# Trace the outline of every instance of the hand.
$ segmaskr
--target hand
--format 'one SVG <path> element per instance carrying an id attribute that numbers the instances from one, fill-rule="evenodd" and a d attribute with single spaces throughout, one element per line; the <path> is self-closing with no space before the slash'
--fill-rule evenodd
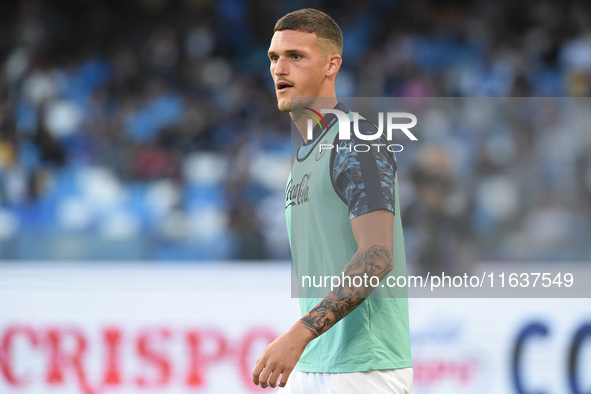
<path id="1" fill-rule="evenodd" d="M 263 388 L 270 387 L 275 388 L 280 374 L 281 378 L 279 383 L 279 387 L 284 387 L 289 377 L 305 348 L 310 341 L 315 338 L 314 334 L 299 321 L 286 333 L 267 346 L 257 361 L 252 373 L 252 377 L 254 385 L 259 385 Z"/>

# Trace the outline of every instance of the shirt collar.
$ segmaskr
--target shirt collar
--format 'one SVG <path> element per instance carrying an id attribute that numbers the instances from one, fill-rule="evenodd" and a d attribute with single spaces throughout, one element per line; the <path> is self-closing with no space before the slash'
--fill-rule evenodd
<path id="1" fill-rule="evenodd" d="M 313 135 L 313 139 L 310 140 L 303 144 L 304 146 L 312 144 L 319 138 L 319 136 L 323 135 L 327 130 L 323 123 L 321 127 L 318 123 L 312 130 Z M 337 115 L 330 113 L 324 114 L 324 119 L 329 130 L 338 120 Z M 342 102 L 338 102 L 334 108 L 335 109 L 340 111 L 346 113 L 350 112 L 346 106 Z"/>

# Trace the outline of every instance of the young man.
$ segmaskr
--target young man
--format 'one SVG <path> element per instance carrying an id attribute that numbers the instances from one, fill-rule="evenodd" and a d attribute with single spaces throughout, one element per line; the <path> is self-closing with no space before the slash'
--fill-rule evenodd
<path id="1" fill-rule="evenodd" d="M 396 162 L 393 154 L 384 149 L 359 153 L 351 149 L 334 149 L 324 155 L 319 148 L 320 141 L 344 148 L 344 144 L 355 142 L 354 135 L 350 141 L 338 139 L 339 120 L 335 114 L 326 114 L 324 126 L 315 128 L 314 138 L 308 141 L 307 128 L 308 112 L 335 109 L 352 114 L 335 96 L 335 80 L 340 67 L 343 41 L 341 30 L 331 17 L 318 10 L 304 9 L 287 14 L 277 22 L 269 49 L 270 69 L 275 84 L 279 110 L 289 113 L 301 133 L 304 142 L 293 165 L 286 197 L 286 215 L 294 264 L 299 274 L 308 269 L 329 272 L 333 266 L 348 277 L 374 276 L 381 280 L 391 273 L 402 275 L 405 271 L 405 257 L 396 184 Z M 367 298 L 376 286 L 344 281 L 321 298 L 299 298 L 303 317 L 286 333 L 269 345 L 258 359 L 253 371 L 253 382 L 264 388 L 280 386 L 288 393 L 409 393 L 412 385 L 412 368 L 408 322 L 408 302 L 406 298 Z M 363 134 L 375 134 L 376 127 L 367 121 L 360 121 L 359 128 Z"/>

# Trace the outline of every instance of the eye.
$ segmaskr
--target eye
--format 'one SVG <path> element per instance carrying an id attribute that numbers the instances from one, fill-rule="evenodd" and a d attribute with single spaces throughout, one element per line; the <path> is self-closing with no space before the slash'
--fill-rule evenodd
<path id="1" fill-rule="evenodd" d="M 297 54 L 293 53 L 295 54 L 292 54 L 292 59 L 296 60 L 300 60 L 301 59 L 301 55 Z"/>
<path id="2" fill-rule="evenodd" d="M 272 55 L 270 56 L 269 57 L 271 62 L 276 62 L 278 60 L 278 56 L 276 55 Z"/>

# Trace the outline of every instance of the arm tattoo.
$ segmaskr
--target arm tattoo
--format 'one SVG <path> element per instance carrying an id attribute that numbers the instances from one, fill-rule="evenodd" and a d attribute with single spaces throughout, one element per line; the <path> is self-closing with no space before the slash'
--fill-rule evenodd
<path id="1" fill-rule="evenodd" d="M 306 314 L 300 319 L 308 329 L 318 337 L 351 312 L 364 301 L 374 289 L 367 280 L 373 276 L 378 277 L 380 281 L 394 268 L 392 258 L 387 248 L 378 245 L 374 245 L 366 250 L 357 252 L 344 270 L 345 279 L 338 288 L 331 292 Z M 363 284 L 355 287 L 354 283 Z M 354 280 L 357 276 L 361 279 Z"/>

